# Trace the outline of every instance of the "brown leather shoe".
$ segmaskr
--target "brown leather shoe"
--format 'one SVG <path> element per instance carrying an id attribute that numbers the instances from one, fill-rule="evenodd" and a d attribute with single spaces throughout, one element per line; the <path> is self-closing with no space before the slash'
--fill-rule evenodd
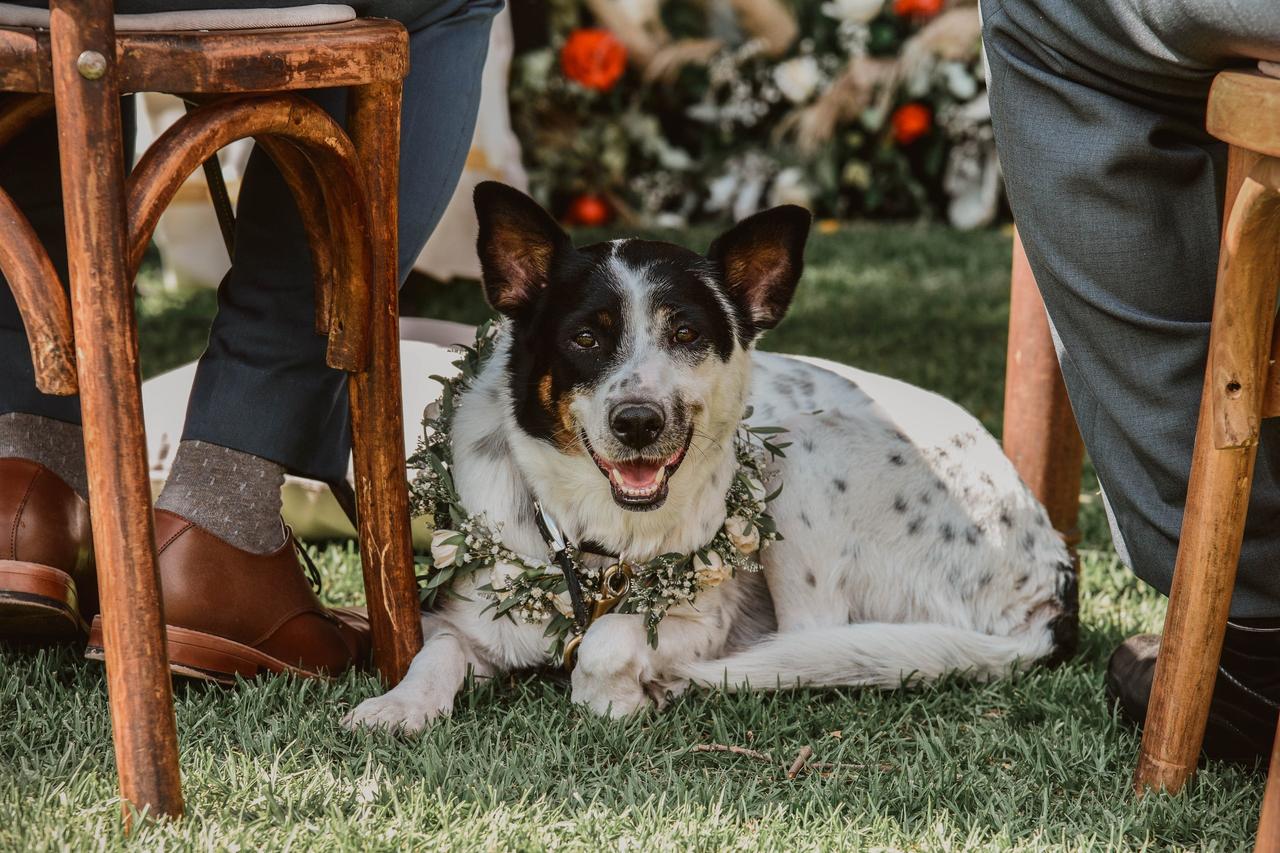
<path id="1" fill-rule="evenodd" d="M 160 509 L 155 513 L 157 546 L 170 666 L 176 674 L 230 684 L 237 675 L 247 679 L 263 673 L 287 673 L 315 677 L 333 676 L 367 661 L 370 645 L 369 623 L 362 610 L 324 607 L 301 569 L 293 536 L 275 553 L 260 555 L 240 550 L 178 515 Z M 101 618 L 93 621 L 86 657 L 103 659 Z M 316 588 L 319 578 L 309 564 Z"/>
<path id="2" fill-rule="evenodd" d="M 22 643 L 44 643 L 83 639 L 87 629 L 86 621 L 97 612 L 97 591 L 92 562 L 92 542 L 87 503 L 60 477 L 36 462 L 18 458 L 4 458 L 0 460 L 0 640 Z"/>

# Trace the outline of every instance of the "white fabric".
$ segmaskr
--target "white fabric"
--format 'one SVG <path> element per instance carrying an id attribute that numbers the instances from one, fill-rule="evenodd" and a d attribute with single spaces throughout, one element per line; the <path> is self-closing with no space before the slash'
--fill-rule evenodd
<path id="1" fill-rule="evenodd" d="M 120 32 L 151 31 L 240 30 L 248 29 L 284 28 L 327 25 L 354 20 L 357 16 L 353 7 L 336 4 L 313 4 L 294 8 L 237 10 L 222 9 L 114 15 L 115 29 Z M 50 14 L 48 10 L 0 2 L 0 26 L 48 29 Z"/>
<path id="2" fill-rule="evenodd" d="M 152 496 L 158 496 L 166 478 L 183 432 L 186 410 L 196 371 L 196 363 L 191 363 L 143 382 L 144 416 Z M 457 372 L 451 363 L 458 357 L 440 344 L 402 339 L 401 346 L 405 446 L 407 455 L 414 451 L 422 431 L 421 425 L 425 408 L 439 397 L 440 385 L 430 375 L 451 376 Z M 282 490 L 284 519 L 299 536 L 305 538 L 354 538 L 355 532 L 326 484 L 289 475 Z M 426 330 L 450 343 L 474 340 L 474 329 L 458 324 L 428 321 L 425 325 L 410 324 L 404 331 L 412 333 Z M 429 547 L 431 531 L 426 520 L 417 520 L 412 527 L 414 547 Z M 349 469 L 348 481 L 353 479 Z"/>

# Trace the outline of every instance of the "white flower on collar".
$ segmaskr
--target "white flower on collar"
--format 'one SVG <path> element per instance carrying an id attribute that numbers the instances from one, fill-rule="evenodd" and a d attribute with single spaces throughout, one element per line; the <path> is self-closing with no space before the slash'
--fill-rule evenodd
<path id="1" fill-rule="evenodd" d="M 453 565 L 456 559 L 458 550 L 458 542 L 462 535 L 455 531 L 446 529 L 435 530 L 432 536 L 430 548 L 433 565 L 437 568 L 446 568 Z"/>
<path id="2" fill-rule="evenodd" d="M 760 533 L 758 529 L 744 518 L 735 515 L 725 520 L 724 527 L 726 535 L 736 550 L 745 555 L 750 555 L 758 550 L 760 543 Z"/>

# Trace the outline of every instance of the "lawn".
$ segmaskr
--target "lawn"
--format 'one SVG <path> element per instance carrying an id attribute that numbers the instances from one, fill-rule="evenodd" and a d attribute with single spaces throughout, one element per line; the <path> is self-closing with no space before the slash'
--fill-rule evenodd
<path id="1" fill-rule="evenodd" d="M 223 690 L 178 681 L 176 691 L 188 816 L 179 822 L 145 825 L 136 843 L 144 849 L 765 849 L 1242 849 L 1250 846 L 1263 782 L 1255 773 L 1215 764 L 1205 768 L 1183 797 L 1133 799 L 1128 785 L 1138 739 L 1116 721 L 1101 699 L 1106 656 L 1123 637 L 1161 624 L 1163 602 L 1117 564 L 1092 487 L 1086 484 L 1081 653 L 1067 665 L 984 686 L 953 682 L 909 694 L 836 689 L 761 696 L 692 693 L 663 714 L 621 723 L 601 721 L 571 707 L 563 678 L 519 675 L 465 693 L 454 715 L 415 739 L 345 731 L 336 723 L 347 708 L 379 689 L 372 677 L 352 674 L 330 685 L 280 678 Z M 812 240 L 805 279 L 789 318 L 765 341 L 768 348 L 827 356 L 913 381 L 957 399 L 995 431 L 1000 427 L 1009 237 L 995 232 L 963 235 L 924 226 L 848 226 Z M 69 648 L 31 653 L 0 649 L 0 850 L 122 848 L 103 672 Z M 213 301 L 211 293 L 169 295 L 151 289 L 140 299 L 145 370 L 152 373 L 198 354 Z M 475 285 L 413 282 L 405 292 L 408 311 L 473 321 L 485 315 Z M 343 604 L 362 599 L 353 547 L 348 543 L 314 543 L 330 600 Z M 811 746 L 818 769 L 788 781 L 785 767 L 803 746 Z M 709 743 L 747 748 L 751 755 L 694 750 Z M 710 234 L 689 237 L 701 249 Z"/>

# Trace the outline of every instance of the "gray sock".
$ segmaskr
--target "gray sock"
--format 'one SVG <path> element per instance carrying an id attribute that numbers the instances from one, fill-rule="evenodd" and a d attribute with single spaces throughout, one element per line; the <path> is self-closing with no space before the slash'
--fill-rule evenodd
<path id="1" fill-rule="evenodd" d="M 200 441 L 181 441 L 164 487 L 156 503 L 156 508 L 168 510 L 189 520 L 237 548 L 259 554 L 269 553 L 278 549 L 286 540 L 280 516 L 285 468 L 275 463 L 247 453 Z"/>
<path id="2" fill-rule="evenodd" d="M 42 465 L 57 474 L 83 498 L 87 500 L 88 494 L 82 429 L 79 425 L 25 413 L 7 413 L 0 416 L 0 458 L 15 457 L 29 460 Z"/>

